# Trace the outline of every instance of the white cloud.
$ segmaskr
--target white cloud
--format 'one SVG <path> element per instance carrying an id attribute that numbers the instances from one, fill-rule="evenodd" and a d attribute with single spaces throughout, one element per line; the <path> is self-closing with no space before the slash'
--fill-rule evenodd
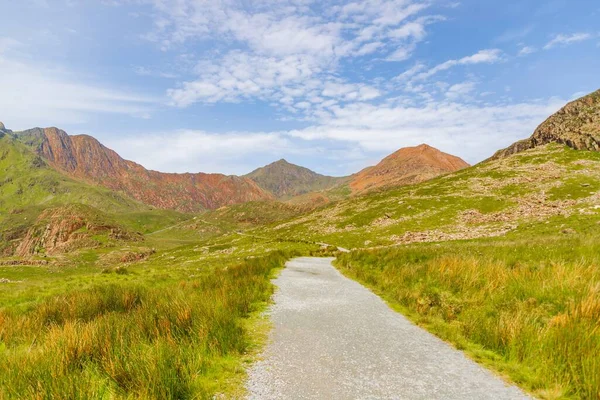
<path id="1" fill-rule="evenodd" d="M 168 95 L 175 105 L 184 107 L 199 101 L 210 103 L 225 101 L 230 102 L 238 101 L 242 98 L 256 97 L 261 99 L 284 98 L 285 88 L 289 91 L 297 90 L 291 97 L 304 96 L 314 84 L 308 80 L 320 72 L 322 67 L 313 57 L 298 55 L 291 55 L 281 58 L 259 56 L 240 51 L 231 51 L 219 62 L 206 60 L 199 63 L 196 69 L 200 75 L 197 80 L 186 82 L 179 88 L 169 90 Z"/>
<path id="2" fill-rule="evenodd" d="M 333 106 L 331 113 L 325 114 L 310 127 L 291 131 L 214 133 L 203 131 L 185 130 L 151 134 L 146 133 L 129 137 L 114 137 L 103 142 L 124 157 L 140 163 L 150 169 L 173 172 L 223 172 L 229 174 L 244 174 L 270 160 L 301 157 L 301 163 L 325 173 L 341 175 L 353 173 L 400 148 L 426 142 L 442 150 L 460 156 L 472 164 L 487 158 L 500 148 L 530 135 L 538 124 L 565 104 L 565 100 L 553 98 L 543 101 L 535 101 L 512 104 L 489 105 L 465 104 L 450 95 L 447 100 L 434 102 L 419 107 L 404 105 L 375 106 L 367 103 L 354 103 L 343 106 Z M 447 93 L 470 93 L 474 87 L 470 81 L 448 87 Z M 328 164 L 332 166 L 327 172 L 318 168 Z M 302 107 L 313 107 L 310 103 L 298 105 Z"/>
<path id="3" fill-rule="evenodd" d="M 334 98 L 349 101 L 363 101 L 375 99 L 380 96 L 380 92 L 375 88 L 362 84 L 350 84 L 331 82 L 326 82 L 322 92 L 322 96 Z"/>
<path id="4" fill-rule="evenodd" d="M 198 63 L 196 78 L 181 82 L 166 92 L 175 106 L 186 107 L 194 103 L 236 102 L 253 98 L 271 101 L 283 100 L 284 108 L 290 104 L 290 96 L 285 89 L 295 89 L 305 86 L 306 81 L 311 81 L 309 88 L 304 88 L 300 94 L 291 97 L 312 97 L 330 81 L 339 81 L 339 65 L 343 59 L 366 56 L 375 52 L 382 53 L 387 60 L 400 61 L 410 58 L 418 43 L 426 37 L 428 25 L 444 19 L 440 16 L 416 16 L 430 6 L 430 2 L 418 0 L 369 0 L 332 6 L 309 0 L 287 0 L 247 2 L 236 0 L 179 0 L 175 1 L 153 0 L 139 0 L 151 4 L 155 11 L 155 29 L 145 37 L 156 42 L 165 50 L 186 42 L 196 40 L 211 40 L 215 51 Z M 375 97 L 375 89 L 363 89 L 356 98 Z"/>
<path id="5" fill-rule="evenodd" d="M 412 67 L 395 77 L 394 80 L 399 81 L 404 81 L 408 80 L 414 76 L 418 73 L 424 70 L 427 67 L 422 63 L 417 63 Z"/>
<path id="6" fill-rule="evenodd" d="M 412 54 L 416 48 L 416 44 L 412 43 L 408 43 L 400 46 L 392 53 L 386 58 L 389 61 L 404 61 L 411 58 Z"/>
<path id="7" fill-rule="evenodd" d="M 23 44 L 15 39 L 8 37 L 0 37 L 0 56 L 2 56 L 4 52 L 5 53 L 11 50 L 19 47 Z"/>
<path id="8" fill-rule="evenodd" d="M 363 103 L 334 108 L 334 112 L 331 117 L 321 120 L 319 125 L 289 132 L 289 136 L 310 140 L 331 140 L 352 143 L 361 147 L 367 152 L 377 152 L 381 154 L 388 154 L 400 147 L 419 144 L 424 141 L 447 152 L 461 156 L 471 163 L 480 161 L 490 156 L 499 148 L 510 144 L 517 140 L 530 136 L 537 125 L 565 104 L 565 100 L 553 98 L 543 102 L 529 102 L 514 104 L 481 106 L 473 104 L 464 104 L 454 101 L 432 102 L 423 107 L 397 106 L 375 106 Z M 454 92 L 469 92 L 472 88 L 469 83 L 463 83 L 461 87 L 454 85 Z"/>
<path id="9" fill-rule="evenodd" d="M 487 50 L 482 50 L 470 56 L 467 56 L 460 59 L 453 60 L 449 60 L 415 76 L 415 80 L 424 80 L 438 73 L 460 65 L 470 65 L 483 63 L 488 64 L 495 63 L 501 61 L 502 57 L 501 58 L 502 52 L 498 49 L 485 49 Z"/>
<path id="10" fill-rule="evenodd" d="M 424 38 L 426 34 L 424 22 L 413 21 L 406 24 L 396 29 L 391 30 L 388 34 L 389 37 L 395 39 L 406 39 L 413 38 L 419 40 Z"/>
<path id="11" fill-rule="evenodd" d="M 173 73 L 156 70 L 151 69 L 143 66 L 137 66 L 133 68 L 133 70 L 136 75 L 143 76 L 157 77 L 169 79 L 173 79 L 178 77 L 178 75 Z"/>
<path id="12" fill-rule="evenodd" d="M 573 34 L 558 34 L 544 46 L 544 49 L 547 50 L 552 48 L 556 46 L 566 46 L 578 42 L 584 41 L 592 38 L 592 35 L 588 33 L 575 33 Z"/>
<path id="13" fill-rule="evenodd" d="M 525 46 L 521 48 L 518 54 L 519 56 L 523 56 L 531 54 L 536 52 L 537 50 L 536 48 L 529 46 Z"/>
<path id="14" fill-rule="evenodd" d="M 148 169 L 181 173 L 188 172 L 206 172 L 232 174 L 245 174 L 258 166 L 250 161 L 254 158 L 268 157 L 274 160 L 298 151 L 291 144 L 289 139 L 278 133 L 263 133 L 233 132 L 221 134 L 190 130 L 180 130 L 171 132 L 135 135 L 104 140 L 107 146 L 114 149 L 124 158 L 136 161 Z"/>
<path id="15" fill-rule="evenodd" d="M 456 100 L 469 94 L 474 91 L 476 84 L 475 82 L 464 82 L 462 83 L 454 84 L 447 89 L 446 93 L 446 97 L 452 100 Z"/>

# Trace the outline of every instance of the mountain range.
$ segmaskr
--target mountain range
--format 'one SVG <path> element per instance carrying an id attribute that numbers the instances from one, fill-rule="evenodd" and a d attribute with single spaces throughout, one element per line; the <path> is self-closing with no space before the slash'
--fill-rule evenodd
<path id="1" fill-rule="evenodd" d="M 282 159 L 243 176 L 196 173 L 174 174 L 148 170 L 135 162 L 127 161 L 92 137 L 84 135 L 71 136 L 57 128 L 35 128 L 20 132 L 13 132 L 0 123 L 0 254 L 37 254 L 39 249 L 54 250 L 69 249 L 73 241 L 82 244 L 99 241 L 144 240 L 137 233 L 147 234 L 187 220 L 177 235 L 203 236 L 221 234 L 236 227 L 275 222 L 283 218 L 291 218 L 332 202 L 349 201 L 335 206 L 345 208 L 350 222 L 332 221 L 325 231 L 355 233 L 362 239 L 360 216 L 363 209 L 373 209 L 369 215 L 377 215 L 373 204 L 363 204 L 352 212 L 351 204 L 377 198 L 367 195 L 371 192 L 388 193 L 395 188 L 418 184 L 444 175 L 455 180 L 469 165 L 459 158 L 442 152 L 426 144 L 400 149 L 373 166 L 346 177 L 325 176 Z M 600 141 L 600 90 L 567 105 L 540 125 L 530 137 L 498 152 L 487 162 L 468 169 L 461 176 L 483 174 L 479 181 L 471 181 L 475 188 L 490 180 L 488 169 L 505 170 L 507 164 L 501 160 L 512 160 L 513 155 L 542 148 L 550 143 L 562 144 L 577 150 L 598 150 Z M 375 232 L 380 227 L 394 226 L 393 210 L 402 202 L 394 199 L 368 232 Z M 307 232 L 312 232 L 329 218 L 328 209 L 304 216 L 303 221 L 315 217 Z M 474 193 L 459 194 L 466 189 L 457 187 L 443 189 L 465 199 L 473 198 Z M 429 193 L 428 185 L 417 185 L 419 192 Z M 190 222 L 191 214 L 204 213 L 202 218 Z M 541 150 L 550 159 L 555 156 L 553 151 Z M 416 215 L 426 216 L 433 213 L 433 208 Z M 205 212 L 229 207 L 213 215 Z M 440 217 L 430 224 L 437 226 L 444 218 Z M 419 210 L 421 203 L 415 204 L 411 210 Z M 491 181 L 490 185 L 500 186 L 505 184 Z M 78 222 L 64 224 L 64 219 Z"/>
<path id="2" fill-rule="evenodd" d="M 197 374 L 207 363 L 189 343 L 218 343 L 197 341 L 204 337 L 234 337 L 245 331 L 265 334 L 263 322 L 225 320 L 226 315 L 253 316 L 273 293 L 267 283 L 286 258 L 300 256 L 335 256 L 340 272 L 379 293 L 414 321 L 537 398 L 596 398 L 600 391 L 598 275 L 600 220 L 600 90 L 566 105 L 543 123 L 527 138 L 470 167 L 462 160 L 424 144 L 398 150 L 373 166 L 346 177 L 327 177 L 281 159 L 241 177 L 215 174 L 163 174 L 127 161 L 89 136 L 70 136 L 55 127 L 14 132 L 0 124 L 0 294 L 6 337 L 0 387 L 15 384 L 14 394 L 30 393 L 51 388 L 58 394 L 74 382 L 86 387 L 88 374 L 110 383 L 121 376 L 124 351 L 113 350 L 150 338 L 137 347 L 145 360 L 132 371 L 159 377 L 157 385 L 169 387 L 182 369 L 190 370 L 194 378 L 212 382 L 210 397 L 221 390 L 222 370 L 243 370 L 249 347 L 222 355 L 227 358 L 205 377 Z M 129 377 L 125 386 L 100 387 L 90 398 L 128 389 Z M 54 365 L 81 375 L 44 374 Z M 173 349 L 172 361 L 165 361 L 165 348 Z M 67 368 L 62 365 L 66 353 L 73 354 Z M 159 328 L 166 339 L 155 346 Z M 104 353 L 118 354 L 105 363 Z M 49 377 L 42 385 L 38 377 Z"/>
<path id="3" fill-rule="evenodd" d="M 349 177 L 334 177 L 322 175 L 300 166 L 292 164 L 283 159 L 253 171 L 244 176 L 198 173 L 165 173 L 149 170 L 132 161 L 125 160 L 114 151 L 106 147 L 93 137 L 86 135 L 70 135 L 55 127 L 45 128 L 35 128 L 10 134 L 19 142 L 25 145 L 53 169 L 70 178 L 88 184 L 101 186 L 120 193 L 140 202 L 156 208 L 177 210 L 183 212 L 193 212 L 251 201 L 277 200 L 289 200 L 309 193 L 324 192 L 335 188 L 337 193 L 346 188 L 354 194 L 389 186 L 415 183 L 469 166 L 464 161 L 426 145 L 402 149 L 384 159 L 376 166 L 367 168 Z"/>

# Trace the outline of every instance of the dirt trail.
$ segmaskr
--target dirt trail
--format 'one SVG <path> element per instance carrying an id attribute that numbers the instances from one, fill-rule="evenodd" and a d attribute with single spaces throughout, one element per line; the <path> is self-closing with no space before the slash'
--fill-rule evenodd
<path id="1" fill-rule="evenodd" d="M 439 339 L 409 322 L 406 318 L 390 309 L 382 300 L 360 284 L 341 275 L 331 264 L 332 258 L 299 258 L 289 262 L 275 282 L 278 287 L 270 313 L 274 326 L 270 340 L 261 359 L 250 370 L 247 385 L 250 399 L 503 399 L 523 399 L 528 397 L 518 389 L 507 385 L 500 379 Z"/>

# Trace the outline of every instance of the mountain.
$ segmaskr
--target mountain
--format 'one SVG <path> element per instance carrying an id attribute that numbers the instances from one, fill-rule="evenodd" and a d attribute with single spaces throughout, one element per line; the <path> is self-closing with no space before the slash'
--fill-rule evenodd
<path id="1" fill-rule="evenodd" d="M 504 149 L 497 152 L 491 159 L 502 158 L 533 148 L 553 142 L 564 144 L 574 149 L 583 150 L 600 151 L 600 89 L 588 95 L 569 103 L 556 113 L 551 116 L 538 127 L 530 138 L 519 141 Z"/>
<path id="2" fill-rule="evenodd" d="M 300 166 L 290 163 L 283 159 L 263 167 L 259 168 L 244 176 L 256 182 L 262 188 L 272 193 L 279 199 L 286 199 L 312 192 L 316 192 L 334 187 L 347 178 L 340 178 L 322 175 Z"/>
<path id="3" fill-rule="evenodd" d="M 362 193 L 367 191 L 386 187 L 401 186 L 422 182 L 436 177 L 445 174 L 469 167 L 468 163 L 457 157 L 440 151 L 426 144 L 422 144 L 418 146 L 403 148 L 385 158 L 375 166 L 366 168 L 353 176 L 349 184 L 353 193 Z"/>
<path id="4" fill-rule="evenodd" d="M 104 186 L 109 189 L 121 192 L 143 203 L 163 209 L 172 209 L 185 212 L 192 212 L 204 209 L 214 209 L 225 205 L 257 200 L 272 199 L 272 195 L 262 189 L 252 179 L 218 174 L 190 173 L 180 174 L 151 171 L 134 162 L 125 160 L 112 150 L 104 146 L 94 138 L 86 135 L 70 136 L 60 129 L 54 128 L 35 128 L 17 133 L 19 140 L 29 146 L 51 166 L 70 177 L 92 184 Z"/>
<path id="5" fill-rule="evenodd" d="M 161 212 L 148 211 L 149 207 L 124 195 L 96 185 L 89 185 L 70 178 L 54 170 L 39 156 L 35 154 L 6 129 L 0 137 L 0 255 L 11 255 L 19 248 L 18 254 L 31 254 L 40 252 L 47 247 L 51 251 L 62 249 L 73 248 L 73 244 L 83 245 L 96 244 L 93 240 L 88 240 L 92 234 L 123 232 L 128 231 L 111 220 L 98 217 L 108 214 L 119 215 L 136 215 L 142 220 L 147 212 L 157 219 L 161 219 Z M 75 210 L 77 211 L 77 218 L 83 225 L 75 226 Z M 58 223 L 62 218 L 71 225 L 67 226 Z M 165 220 L 166 225 L 177 217 Z M 73 205 L 80 205 L 76 210 Z M 23 244 L 24 240 L 30 244 Z"/>

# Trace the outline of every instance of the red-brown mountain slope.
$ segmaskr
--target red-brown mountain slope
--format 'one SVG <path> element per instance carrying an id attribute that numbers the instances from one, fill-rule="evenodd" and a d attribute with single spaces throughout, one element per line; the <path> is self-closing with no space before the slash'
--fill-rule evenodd
<path id="1" fill-rule="evenodd" d="M 458 157 L 445 153 L 425 144 L 414 147 L 402 148 L 384 159 L 375 166 L 366 168 L 353 176 L 349 186 L 354 194 L 385 187 L 399 186 L 418 183 L 438 176 L 465 168 L 470 165 Z"/>
<path id="2" fill-rule="evenodd" d="M 247 178 L 217 174 L 193 173 L 175 174 L 147 170 L 139 164 L 125 160 L 112 150 L 104 146 L 94 138 L 86 135 L 69 136 L 63 131 L 56 128 L 36 128 L 19 133 L 20 140 L 29 145 L 53 167 L 71 177 L 93 184 L 98 184 L 113 190 L 121 191 L 133 198 L 158 208 L 171 209 L 187 212 L 218 208 L 222 206 L 250 201 L 273 199 L 272 195 L 262 189 L 253 181 Z"/>

